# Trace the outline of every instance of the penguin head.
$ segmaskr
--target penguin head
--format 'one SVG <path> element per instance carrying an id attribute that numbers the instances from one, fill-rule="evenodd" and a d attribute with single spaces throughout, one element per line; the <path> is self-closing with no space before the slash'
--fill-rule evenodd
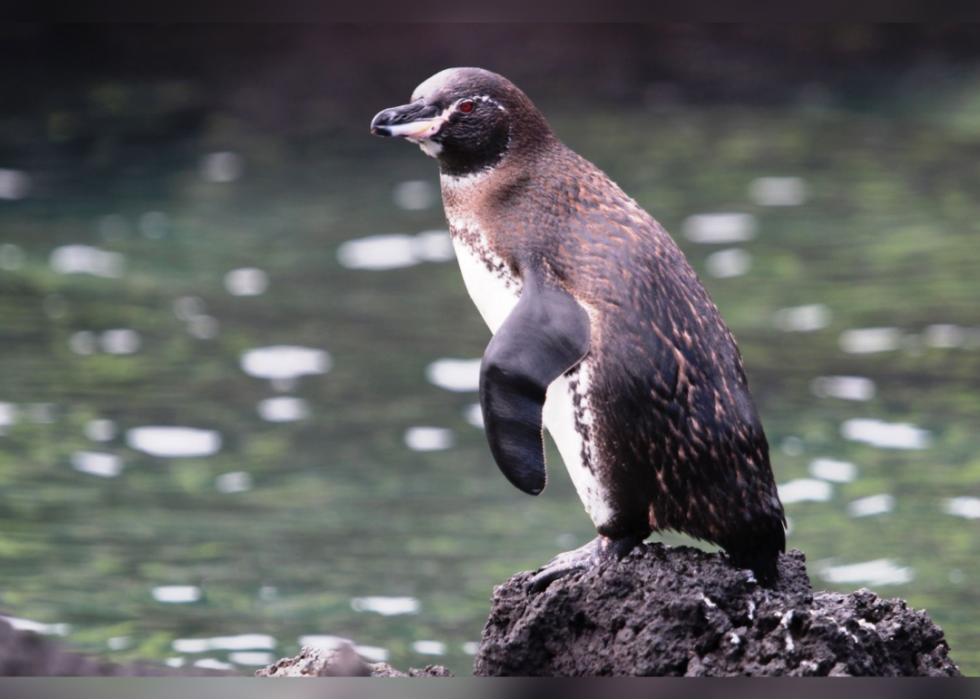
<path id="1" fill-rule="evenodd" d="M 477 68 L 453 68 L 439 72 L 417 87 L 409 104 L 382 110 L 372 120 L 371 133 L 380 136 L 400 136 L 419 145 L 426 154 L 439 160 L 442 171 L 455 176 L 463 176 L 493 167 L 519 145 L 541 145 L 551 137 L 551 131 L 544 119 L 523 92 L 502 76 Z"/>

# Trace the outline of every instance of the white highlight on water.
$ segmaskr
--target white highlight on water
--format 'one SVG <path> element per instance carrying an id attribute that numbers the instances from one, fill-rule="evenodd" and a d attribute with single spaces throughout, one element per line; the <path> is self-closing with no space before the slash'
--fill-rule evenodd
<path id="1" fill-rule="evenodd" d="M 871 379 L 852 376 L 827 376 L 815 378 L 811 384 L 811 390 L 814 395 L 821 398 L 835 398 L 854 401 L 870 401 L 876 396 L 876 385 Z"/>
<path id="2" fill-rule="evenodd" d="M 12 627 L 18 630 L 29 631 L 43 635 L 51 635 L 66 636 L 71 632 L 72 626 L 66 623 L 55 623 L 49 624 L 16 617 L 0 615 L 0 619 L 4 620 Z"/>
<path id="3" fill-rule="evenodd" d="M 230 661 L 238 665 L 253 666 L 266 666 L 275 662 L 275 657 L 272 653 L 252 651 L 246 651 L 244 652 L 233 652 L 228 655 Z"/>
<path id="4" fill-rule="evenodd" d="M 154 456 L 169 458 L 182 457 L 209 456 L 217 453 L 222 445 L 221 435 L 215 431 L 186 427 L 150 426 L 131 429 L 127 432 L 126 442 L 132 448 Z"/>
<path id="5" fill-rule="evenodd" d="M 369 662 L 375 663 L 380 662 L 386 662 L 390 656 L 390 651 L 384 648 L 372 646 L 354 645 L 353 649 L 360 657 Z"/>
<path id="6" fill-rule="evenodd" d="M 433 451 L 444 450 L 452 447 L 455 441 L 454 433 L 449 429 L 434 427 L 413 427 L 406 431 L 404 438 L 405 444 L 414 451 Z"/>
<path id="7" fill-rule="evenodd" d="M 421 640 L 414 642 L 412 646 L 414 651 L 419 654 L 426 655 L 440 656 L 445 654 L 447 649 L 445 644 L 441 642 L 429 640 Z"/>
<path id="8" fill-rule="evenodd" d="M 925 449 L 931 446 L 932 436 L 930 432 L 909 423 L 888 423 L 875 419 L 864 419 L 858 418 L 845 421 L 840 428 L 842 436 L 846 439 L 864 443 L 881 448 L 887 448 L 913 450 Z"/>
<path id="9" fill-rule="evenodd" d="M 709 274 L 717 278 L 730 278 L 746 274 L 752 267 L 752 256 L 744 250 L 739 248 L 732 248 L 713 253 L 706 258 L 705 265 Z"/>
<path id="10" fill-rule="evenodd" d="M 946 500 L 943 504 L 943 511 L 947 514 L 973 520 L 974 519 L 980 519 L 980 498 L 967 496 L 961 496 Z"/>
<path id="11" fill-rule="evenodd" d="M 827 502 L 833 497 L 833 487 L 825 481 L 813 479 L 797 479 L 777 486 L 780 499 L 784 504 L 790 504 L 802 502 Z"/>
<path id="12" fill-rule="evenodd" d="M 281 379 L 295 379 L 305 375 L 326 374 L 332 367 L 332 360 L 327 351 L 297 346 L 279 345 L 248 350 L 242 356 L 240 362 L 243 372 L 255 377 L 274 380 Z"/>
<path id="13" fill-rule="evenodd" d="M 250 473 L 240 471 L 236 471 L 219 475 L 215 480 L 215 489 L 221 493 L 230 494 L 250 491 L 253 486 L 253 479 Z"/>
<path id="14" fill-rule="evenodd" d="M 446 390 L 457 392 L 464 392 L 477 391 L 479 387 L 480 368 L 483 358 L 473 359 L 447 359 L 438 360 L 430 364 L 426 370 L 426 377 L 429 382 Z"/>
<path id="15" fill-rule="evenodd" d="M 263 399 L 258 405 L 257 410 L 261 418 L 270 422 L 286 422 L 302 420 L 309 416 L 309 406 L 304 399 L 288 396 Z"/>
<path id="16" fill-rule="evenodd" d="M 0 168 L 0 200 L 15 201 L 24 199 L 30 195 L 32 188 L 32 182 L 30 176 L 24 172 L 17 170 Z"/>
<path id="17" fill-rule="evenodd" d="M 853 564 L 825 567 L 820 574 L 822 578 L 828 582 L 837 584 L 854 583 L 863 583 L 875 586 L 905 584 L 912 581 L 915 576 L 914 569 L 900 566 L 890 559 L 878 559 L 871 561 Z"/>
<path id="18" fill-rule="evenodd" d="M 924 334 L 924 340 L 925 344 L 931 347 L 941 349 L 950 349 L 960 347 L 964 345 L 968 338 L 968 332 L 966 328 L 950 324 L 935 324 L 927 327 Z"/>
<path id="19" fill-rule="evenodd" d="M 400 233 L 374 235 L 345 242 L 338 248 L 337 257 L 341 265 L 350 269 L 371 270 L 379 271 L 409 267 L 424 262 L 446 262 L 454 257 L 450 232 L 443 230 L 426 230 L 414 236 Z"/>
<path id="20" fill-rule="evenodd" d="M 247 267 L 232 270 L 225 275 L 224 285 L 229 294 L 236 296 L 255 296 L 263 294 L 268 289 L 269 281 L 267 273 L 259 268 Z"/>
<path id="21" fill-rule="evenodd" d="M 808 191 L 805 181 L 798 177 L 761 177 L 752 181 L 749 186 L 749 196 L 757 205 L 774 207 L 787 206 L 798 206 L 806 202 Z"/>
<path id="22" fill-rule="evenodd" d="M 142 343 L 140 335 L 137 331 L 129 329 L 114 329 L 105 331 L 101 334 L 100 343 L 103 351 L 107 353 L 121 355 L 132 354 L 138 351 Z"/>
<path id="23" fill-rule="evenodd" d="M 199 587 L 190 585 L 171 585 L 155 587 L 152 591 L 152 595 L 156 601 L 163 603 L 172 604 L 192 603 L 201 600 L 202 593 Z"/>
<path id="24" fill-rule="evenodd" d="M 105 251 L 98 248 L 86 245 L 64 245 L 53 250 L 49 259 L 49 264 L 54 271 L 61 274 L 87 274 L 104 278 L 119 278 L 124 275 L 126 265 L 124 256 L 119 253 Z"/>
<path id="25" fill-rule="evenodd" d="M 895 498 L 889 494 L 879 494 L 858 499 L 853 501 L 847 505 L 848 513 L 853 517 L 857 518 L 873 516 L 889 513 L 894 510 L 896 503 Z"/>
<path id="26" fill-rule="evenodd" d="M 172 649 L 179 653 L 193 654 L 216 650 L 240 651 L 245 650 L 273 649 L 277 646 L 277 642 L 272 636 L 264 634 L 240 634 L 240 635 L 193 639 L 187 638 L 175 639 L 172 643 Z"/>
<path id="27" fill-rule="evenodd" d="M 350 605 L 355 612 L 372 612 L 384 616 L 404 615 L 417 613 L 420 608 L 420 602 L 416 598 L 407 596 L 369 596 L 351 598 Z"/>
<path id="28" fill-rule="evenodd" d="M 693 242 L 704 244 L 733 243 L 749 241 L 756 237 L 758 222 L 755 216 L 745 213 L 715 213 L 713 214 L 701 214 L 688 217 L 683 224 L 684 235 Z"/>
<path id="29" fill-rule="evenodd" d="M 70 461 L 73 468 L 77 471 L 91 475 L 108 478 L 118 476 L 123 470 L 123 461 L 118 455 L 101 452 L 79 451 L 72 454 Z"/>
<path id="30" fill-rule="evenodd" d="M 839 336 L 839 345 L 842 350 L 851 354 L 868 354 L 885 352 L 897 350 L 901 346 L 902 335 L 899 329 L 891 327 L 880 327 L 878 328 L 871 328 L 853 329 L 845 331 Z"/>
<path id="31" fill-rule="evenodd" d="M 774 326 L 778 329 L 785 332 L 813 332 L 827 327 L 831 322 L 833 315 L 829 307 L 823 304 L 818 303 L 792 307 L 782 308 L 774 313 L 772 320 Z"/>
<path id="32" fill-rule="evenodd" d="M 485 427 L 482 409 L 479 403 L 474 403 L 467 406 L 464 411 L 464 419 L 471 425 L 477 428 L 483 429 Z"/>
<path id="33" fill-rule="evenodd" d="M 822 480 L 840 483 L 846 483 L 854 481 L 857 476 L 857 467 L 851 462 L 837 460 L 826 458 L 817 458 L 810 462 L 809 469 L 812 476 Z"/>

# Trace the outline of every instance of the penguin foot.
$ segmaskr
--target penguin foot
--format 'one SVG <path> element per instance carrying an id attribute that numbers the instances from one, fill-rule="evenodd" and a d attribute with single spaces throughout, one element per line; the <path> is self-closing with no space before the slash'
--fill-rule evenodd
<path id="1" fill-rule="evenodd" d="M 599 535 L 596 539 L 577 549 L 559 554 L 534 574 L 525 587 L 529 594 L 543 591 L 554 581 L 569 574 L 620 559 L 629 553 L 643 538 L 627 537 L 615 539 Z"/>

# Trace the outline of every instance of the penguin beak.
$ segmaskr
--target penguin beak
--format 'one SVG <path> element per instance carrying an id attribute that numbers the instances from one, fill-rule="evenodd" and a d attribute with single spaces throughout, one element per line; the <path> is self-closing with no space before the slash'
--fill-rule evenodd
<path id="1" fill-rule="evenodd" d="M 386 137 L 398 136 L 416 139 L 432 138 L 439 131 L 446 120 L 436 105 L 428 105 L 420 100 L 410 104 L 383 110 L 374 117 L 371 123 L 371 134 Z"/>

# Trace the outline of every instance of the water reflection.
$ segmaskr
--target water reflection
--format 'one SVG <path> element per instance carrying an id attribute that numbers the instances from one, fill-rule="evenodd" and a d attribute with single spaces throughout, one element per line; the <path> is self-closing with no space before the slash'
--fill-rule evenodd
<path id="1" fill-rule="evenodd" d="M 420 640 L 413 643 L 412 647 L 415 652 L 424 655 L 429 655 L 438 656 L 445 655 L 447 649 L 446 644 L 438 641 L 424 640 Z"/>
<path id="2" fill-rule="evenodd" d="M 894 351 L 901 347 L 902 334 L 897 328 L 887 327 L 867 328 L 847 330 L 840 335 L 839 342 L 840 348 L 845 352 L 852 354 L 867 354 Z"/>
<path id="3" fill-rule="evenodd" d="M 108 278 L 119 278 L 124 275 L 126 267 L 125 257 L 120 253 L 106 251 L 92 246 L 76 244 L 58 247 L 50 254 L 49 263 L 53 271 L 63 274 L 88 274 L 99 277 Z"/>
<path id="4" fill-rule="evenodd" d="M 332 368 L 332 358 L 326 351 L 304 347 L 279 345 L 248 350 L 241 356 L 240 363 L 242 370 L 253 377 L 282 381 L 291 381 L 303 376 L 325 374 Z"/>
<path id="5" fill-rule="evenodd" d="M 447 449 L 454 445 L 455 439 L 452 430 L 434 427 L 413 427 L 406 431 L 404 438 L 406 445 L 414 451 L 435 451 Z"/>
<path id="6" fill-rule="evenodd" d="M 735 248 L 720 251 L 710 254 L 704 262 L 709 275 L 719 278 L 729 278 L 744 275 L 751 269 L 752 263 L 751 254 L 741 249 Z"/>
<path id="7" fill-rule="evenodd" d="M 111 441 L 116 437 L 117 431 L 117 426 L 114 421 L 107 419 L 96 419 L 88 422 L 84 429 L 85 435 L 89 440 L 97 442 L 106 442 Z"/>
<path id="8" fill-rule="evenodd" d="M 831 485 L 823 480 L 809 479 L 796 479 L 777 486 L 779 496 L 783 504 L 792 504 L 802 502 L 824 502 L 830 500 L 833 495 L 833 489 Z"/>
<path id="9" fill-rule="evenodd" d="M 263 400 L 258 405 L 257 410 L 262 419 L 272 422 L 288 422 L 300 420 L 307 418 L 309 414 L 309 406 L 305 400 L 293 397 L 282 396 Z"/>
<path id="10" fill-rule="evenodd" d="M 701 214 L 689 217 L 683 222 L 683 232 L 686 238 L 692 242 L 704 244 L 715 244 L 745 242 L 755 238 L 758 230 L 758 222 L 755 216 L 745 213 L 717 213 L 715 214 Z"/>
<path id="11" fill-rule="evenodd" d="M 265 652 L 243 651 L 229 653 L 229 659 L 233 664 L 248 666 L 268 666 L 276 661 L 276 657 L 271 653 Z"/>
<path id="12" fill-rule="evenodd" d="M 762 177 L 752 181 L 749 187 L 749 196 L 757 204 L 764 206 L 799 206 L 806 202 L 808 191 L 805 181 L 798 177 Z"/>
<path id="13" fill-rule="evenodd" d="M 152 591 L 152 595 L 155 600 L 162 603 L 171 604 L 182 604 L 198 602 L 201 598 L 202 594 L 200 587 L 188 585 L 169 585 L 156 587 Z"/>
<path id="14" fill-rule="evenodd" d="M 810 473 L 816 478 L 823 480 L 840 483 L 845 483 L 852 482 L 857 477 L 858 473 L 856 466 L 852 463 L 843 461 L 826 458 L 819 458 L 812 461 L 809 466 Z"/>
<path id="15" fill-rule="evenodd" d="M 230 271 L 224 278 L 224 286 L 230 294 L 236 296 L 257 296 L 265 293 L 268 287 L 268 276 L 263 270 L 256 268 L 241 268 Z"/>
<path id="16" fill-rule="evenodd" d="M 947 514 L 968 519 L 980 519 L 980 498 L 967 496 L 962 496 L 949 499 L 943 504 L 943 509 Z"/>
<path id="17" fill-rule="evenodd" d="M 879 559 L 862 563 L 824 567 L 820 574 L 823 579 L 830 583 L 845 584 L 864 584 L 874 587 L 888 585 L 898 585 L 910 583 L 915 577 L 914 569 L 900 566 L 890 559 Z"/>
<path id="18" fill-rule="evenodd" d="M 196 639 L 186 638 L 175 639 L 171 645 L 174 652 L 189 654 L 196 654 L 216 650 L 225 650 L 236 651 L 247 650 L 274 649 L 278 646 L 276 639 L 270 635 L 250 633 L 231 636 L 220 636 L 208 638 L 200 638 Z"/>
<path id="19" fill-rule="evenodd" d="M 372 663 L 387 662 L 391 655 L 389 650 L 381 647 L 361 645 L 354 645 L 353 650 L 362 658 L 367 661 Z"/>
<path id="20" fill-rule="evenodd" d="M 30 194 L 32 189 L 31 177 L 22 171 L 0 168 L 0 200 L 15 201 L 27 198 Z"/>
<path id="21" fill-rule="evenodd" d="M 814 395 L 823 398 L 829 397 L 854 401 L 870 401 L 876 396 L 876 384 L 870 379 L 862 377 L 846 376 L 828 376 L 815 378 L 811 384 L 811 389 Z"/>
<path id="22" fill-rule="evenodd" d="M 475 403 L 467 406 L 464 411 L 464 419 L 471 425 L 478 428 L 484 428 L 484 420 L 481 407 L 479 403 Z"/>
<path id="23" fill-rule="evenodd" d="M 75 470 L 92 475 L 109 478 L 118 476 L 123 471 L 123 463 L 121 458 L 115 454 L 99 452 L 80 451 L 71 455 L 71 465 Z"/>
<path id="24" fill-rule="evenodd" d="M 142 342 L 139 333 L 130 329 L 114 329 L 105 331 L 102 333 L 99 341 L 102 349 L 105 353 L 122 355 L 135 353 L 139 350 Z"/>
<path id="25" fill-rule="evenodd" d="M 780 309 L 773 315 L 773 323 L 776 328 L 785 332 L 813 332 L 827 327 L 832 319 L 832 312 L 825 304 L 809 304 L 801 306 Z"/>
<path id="26" fill-rule="evenodd" d="M 250 473 L 237 471 L 226 473 L 219 476 L 215 479 L 215 489 L 219 492 L 227 494 L 246 492 L 253 488 L 253 479 Z"/>
<path id="27" fill-rule="evenodd" d="M 169 458 L 182 457 L 207 456 L 217 453 L 222 445 L 221 436 L 216 431 L 185 427 L 164 427 L 142 427 L 129 430 L 126 436 L 126 442 L 132 448 L 154 456 Z"/>
<path id="28" fill-rule="evenodd" d="M 28 631 L 43 635 L 51 635 L 66 636 L 71 633 L 72 628 L 71 625 L 64 623 L 43 623 L 17 617 L 0 615 L 0 619 L 4 620 L 13 628 L 19 630 Z"/>
<path id="29" fill-rule="evenodd" d="M 482 358 L 477 359 L 440 359 L 430 364 L 426 370 L 426 378 L 430 383 L 450 391 L 459 392 L 470 392 L 479 390 L 479 377 Z"/>
<path id="30" fill-rule="evenodd" d="M 352 598 L 350 602 L 351 609 L 357 612 L 373 612 L 385 616 L 391 616 L 417 613 L 420 608 L 420 601 L 414 597 L 402 596 L 370 596 Z"/>
<path id="31" fill-rule="evenodd" d="M 409 267 L 425 262 L 444 262 L 455 259 L 449 231 L 433 230 L 422 232 L 414 236 L 403 234 L 379 234 L 345 242 L 338 248 L 337 257 L 342 266 L 352 269 L 382 271 Z"/>
<path id="32" fill-rule="evenodd" d="M 847 505 L 847 510 L 851 516 L 857 518 L 875 516 L 892 512 L 895 509 L 896 501 L 894 497 L 888 494 L 879 494 L 858 499 L 853 501 Z"/>
<path id="33" fill-rule="evenodd" d="M 844 422 L 840 427 L 841 435 L 846 439 L 864 443 L 881 448 L 920 450 L 928 448 L 932 442 L 932 436 L 930 432 L 909 423 L 889 423 L 875 419 L 852 419 Z"/>

